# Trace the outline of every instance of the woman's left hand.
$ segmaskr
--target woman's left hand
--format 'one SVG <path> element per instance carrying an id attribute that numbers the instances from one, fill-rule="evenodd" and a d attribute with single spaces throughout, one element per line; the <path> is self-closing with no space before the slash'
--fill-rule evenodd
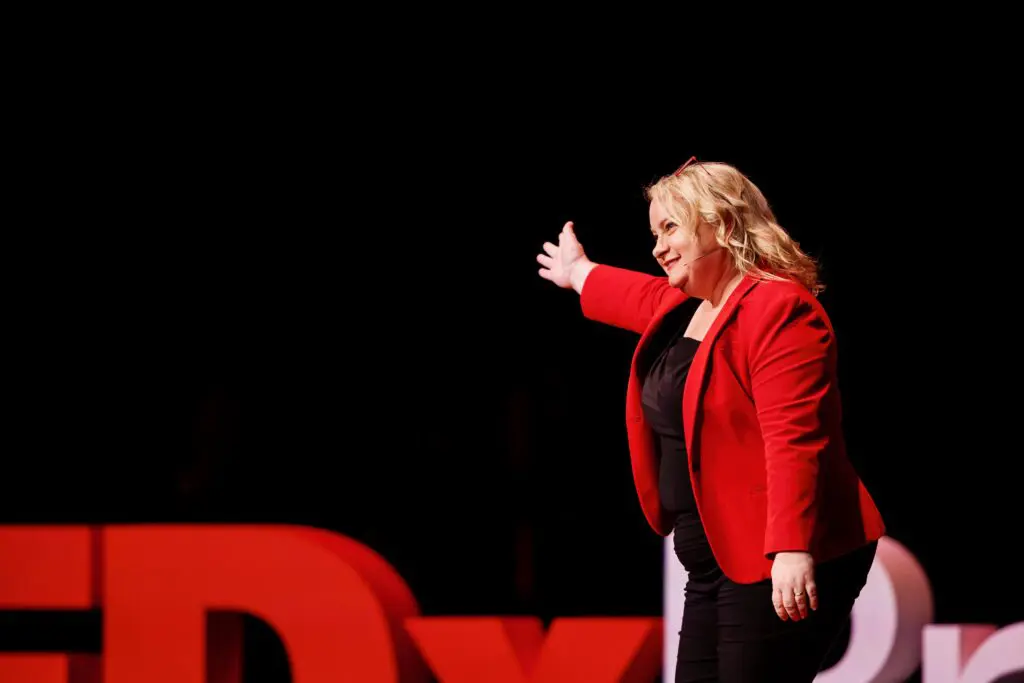
<path id="1" fill-rule="evenodd" d="M 791 619 L 795 622 L 808 617 L 808 607 L 814 611 L 819 606 L 814 578 L 814 564 L 812 556 L 806 552 L 778 552 L 774 559 L 771 573 L 773 585 L 772 601 L 779 617 L 783 620 Z"/>

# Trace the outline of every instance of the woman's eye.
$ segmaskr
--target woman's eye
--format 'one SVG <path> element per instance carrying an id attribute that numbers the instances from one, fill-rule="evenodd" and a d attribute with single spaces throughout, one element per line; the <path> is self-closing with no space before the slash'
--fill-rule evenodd
<path id="1" fill-rule="evenodd" d="M 671 222 L 666 222 L 664 228 L 658 232 L 653 232 L 652 234 L 655 240 L 659 240 L 661 236 L 666 236 L 670 234 L 677 226 Z"/>

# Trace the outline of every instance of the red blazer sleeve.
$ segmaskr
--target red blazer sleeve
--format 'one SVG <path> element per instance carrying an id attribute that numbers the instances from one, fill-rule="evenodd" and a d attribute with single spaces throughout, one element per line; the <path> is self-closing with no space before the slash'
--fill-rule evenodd
<path id="1" fill-rule="evenodd" d="M 767 474 L 767 522 L 764 551 L 767 557 L 781 551 L 809 551 L 819 504 L 817 495 L 820 458 L 829 448 L 834 430 L 838 428 L 838 397 L 836 391 L 833 333 L 824 312 L 804 295 L 786 287 L 776 291 L 761 312 L 751 356 L 751 388 L 765 447 Z"/>
<path id="2" fill-rule="evenodd" d="M 642 334 L 669 293 L 676 291 L 669 285 L 666 277 L 661 277 L 601 264 L 592 270 L 585 281 L 580 297 L 582 312 L 586 318 L 636 332 Z"/>

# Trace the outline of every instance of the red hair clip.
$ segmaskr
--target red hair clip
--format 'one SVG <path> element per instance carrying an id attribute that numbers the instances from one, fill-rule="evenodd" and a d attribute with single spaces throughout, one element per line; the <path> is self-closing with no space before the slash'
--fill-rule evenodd
<path id="1" fill-rule="evenodd" d="M 696 156 L 692 156 L 675 171 L 673 175 L 678 177 L 682 172 L 686 168 L 692 163 L 696 161 Z"/>

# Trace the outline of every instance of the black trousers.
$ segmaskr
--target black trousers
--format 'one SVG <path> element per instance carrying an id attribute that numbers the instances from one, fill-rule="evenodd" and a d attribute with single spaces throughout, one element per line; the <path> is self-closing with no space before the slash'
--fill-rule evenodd
<path id="1" fill-rule="evenodd" d="M 864 585 L 874 559 L 877 544 L 873 543 L 847 555 L 815 566 L 815 575 L 820 607 L 800 621 L 782 621 L 776 613 L 772 601 L 772 580 L 749 584 L 738 584 L 727 579 L 715 563 L 701 562 L 687 580 L 675 676 L 676 683 L 811 683 L 845 625 L 854 603 Z M 686 555 L 677 546 L 677 554 L 692 560 L 693 549 Z"/>

